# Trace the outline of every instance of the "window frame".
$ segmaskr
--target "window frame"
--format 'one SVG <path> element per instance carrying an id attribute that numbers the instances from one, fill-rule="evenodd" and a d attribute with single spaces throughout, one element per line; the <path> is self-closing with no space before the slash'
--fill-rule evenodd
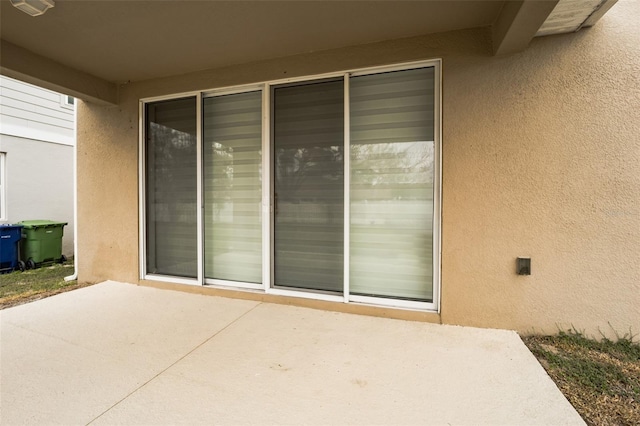
<path id="1" fill-rule="evenodd" d="M 243 90 L 230 90 L 214 91 L 203 94 L 203 104 L 208 99 L 233 95 L 253 93 L 259 92 L 261 97 L 260 101 L 261 111 L 261 123 L 263 126 L 264 120 L 264 113 L 263 106 L 264 96 L 262 86 L 255 86 L 253 90 L 244 88 Z M 261 290 L 263 287 L 263 282 L 256 283 L 252 282 L 245 282 L 221 279 L 219 278 L 208 278 L 204 272 L 204 258 L 203 261 L 203 285 L 229 286 L 231 282 L 233 287 L 248 289 Z M 201 195 L 203 205 L 201 210 L 202 214 L 203 222 L 201 233 L 203 240 L 202 250 L 204 251 L 205 247 L 204 236 L 205 238 L 204 219 L 204 214 L 205 210 L 204 203 L 205 199 L 204 188 L 204 157 L 202 157 L 202 168 L 201 179 L 203 191 Z M 261 165 L 264 168 L 264 157 L 265 153 L 264 144 L 264 133 L 263 130 L 260 139 L 261 143 L 260 148 L 262 152 Z M 263 265 L 265 260 L 264 244 L 261 244 L 262 261 Z M 263 181 L 261 192 L 261 206 L 264 199 L 264 183 Z M 264 241 L 264 223 L 260 232 L 260 235 Z M 264 213 L 261 208 L 261 223 L 264 218 Z M 264 273 L 264 268 L 262 268 L 261 281 L 263 281 Z M 204 106 L 200 113 L 204 118 Z"/>
<path id="2" fill-rule="evenodd" d="M 181 280 L 193 281 L 200 282 L 201 279 L 200 272 L 203 268 L 199 262 L 202 258 L 201 254 L 198 250 L 201 244 L 201 234 L 199 226 L 199 222 L 201 219 L 200 210 L 201 206 L 200 199 L 201 186 L 199 185 L 201 181 L 198 177 L 200 173 L 201 128 L 198 111 L 201 106 L 199 96 L 189 96 L 182 98 L 167 99 L 156 103 L 183 101 L 192 101 L 196 115 L 195 119 L 196 135 L 196 156 L 194 160 L 196 164 L 196 171 L 195 173 L 197 186 L 194 190 L 196 201 L 196 205 L 194 209 L 196 213 L 196 238 L 195 242 L 196 246 L 195 252 L 196 262 L 196 272 L 195 276 L 187 275 L 183 276 L 173 275 L 168 275 L 160 272 L 149 274 L 148 275 L 160 277 L 177 277 Z M 147 203 L 152 197 L 145 190 L 144 199 L 144 206 L 147 207 Z M 145 180 L 149 177 L 146 173 L 147 169 L 148 158 L 144 157 L 145 175 Z M 146 228 L 148 224 L 146 216 L 144 222 Z M 145 108 L 145 116 L 149 109 Z M 148 248 L 148 241 L 144 241 Z M 146 263 L 149 258 L 144 258 Z M 146 123 L 145 124 L 145 131 L 147 130 Z M 151 102 L 145 105 L 152 105 Z M 145 233 L 145 237 L 150 236 Z M 155 234 L 153 239 L 157 238 Z M 148 268 L 147 264 L 144 268 Z"/>
<path id="3" fill-rule="evenodd" d="M 61 94 L 60 97 L 60 103 L 61 107 L 68 109 L 75 109 L 75 98 L 69 95 Z"/>
<path id="4" fill-rule="evenodd" d="M 239 290 L 258 291 L 268 294 L 307 298 L 335 302 L 363 304 L 385 307 L 434 312 L 440 312 L 441 284 L 441 226 L 442 182 L 442 59 L 432 59 L 418 61 L 266 81 L 250 84 L 186 92 L 140 99 L 139 106 L 139 279 Z M 350 77 L 427 67 L 434 67 L 434 173 L 433 196 L 433 297 L 431 302 L 405 300 L 381 297 L 358 296 L 349 294 L 350 196 L 350 160 L 349 85 Z M 342 295 L 326 294 L 314 291 L 292 290 L 272 287 L 274 266 L 273 261 L 273 193 L 272 162 L 273 158 L 272 141 L 272 94 L 275 87 L 338 77 L 343 79 L 345 108 L 344 163 L 345 206 L 344 211 L 344 291 Z M 203 254 L 204 246 L 203 212 L 202 127 L 202 100 L 209 97 L 248 92 L 258 90 L 262 92 L 262 172 L 264 177 L 262 187 L 262 284 L 229 282 L 204 278 Z M 198 275 L 195 279 L 162 275 L 148 274 L 146 270 L 146 198 L 145 165 L 146 154 L 145 131 L 146 125 L 145 106 L 150 103 L 181 98 L 195 96 L 197 100 L 196 114 L 197 128 L 197 201 L 198 221 Z"/>

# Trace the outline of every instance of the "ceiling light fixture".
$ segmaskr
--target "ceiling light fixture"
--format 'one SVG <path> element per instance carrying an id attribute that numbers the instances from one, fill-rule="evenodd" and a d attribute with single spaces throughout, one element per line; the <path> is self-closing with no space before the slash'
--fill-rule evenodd
<path id="1" fill-rule="evenodd" d="M 38 16 L 43 14 L 50 8 L 55 6 L 54 0 L 10 0 L 12 5 L 22 11 L 32 16 Z"/>

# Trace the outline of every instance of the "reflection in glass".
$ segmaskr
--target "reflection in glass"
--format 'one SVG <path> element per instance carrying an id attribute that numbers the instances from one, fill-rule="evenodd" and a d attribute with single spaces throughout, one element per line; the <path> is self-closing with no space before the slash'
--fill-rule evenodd
<path id="1" fill-rule="evenodd" d="M 344 117 L 343 82 L 340 80 L 274 88 L 274 192 L 275 202 L 274 229 L 275 285 L 282 286 L 331 291 L 341 291 L 343 287 L 344 201 L 343 157 Z"/>
<path id="2" fill-rule="evenodd" d="M 351 161 L 350 292 L 355 294 L 427 301 L 433 300 L 433 193 L 434 171 L 434 74 L 432 68 L 426 68 L 355 77 L 350 82 Z"/>
<path id="3" fill-rule="evenodd" d="M 262 92 L 251 92 L 207 98 L 203 100 L 203 179 L 204 201 L 204 257 L 205 277 L 223 280 L 257 283 L 262 282 L 261 184 L 261 146 L 262 140 L 261 109 Z"/>
<path id="4" fill-rule="evenodd" d="M 196 185 L 197 179 L 196 166 L 197 162 L 196 151 L 196 98 L 188 98 L 147 104 L 146 109 L 147 124 L 146 129 L 146 247 L 147 273 L 189 277 L 197 277 L 197 196 Z"/>

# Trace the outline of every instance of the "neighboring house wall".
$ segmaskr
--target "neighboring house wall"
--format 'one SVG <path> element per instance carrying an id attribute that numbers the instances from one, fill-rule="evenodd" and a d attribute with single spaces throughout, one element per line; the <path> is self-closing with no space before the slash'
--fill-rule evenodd
<path id="1" fill-rule="evenodd" d="M 0 77 L 0 152 L 5 153 L 6 203 L 6 215 L 3 222 L 12 223 L 24 220 L 43 219 L 69 223 L 64 229 L 63 253 L 68 256 L 73 254 L 74 227 L 73 202 L 74 191 L 73 184 L 73 154 L 75 138 L 75 106 L 68 104 L 67 97 L 55 92 L 5 77 Z"/>
<path id="2" fill-rule="evenodd" d="M 621 2 L 595 27 L 572 34 L 534 39 L 527 51 L 503 57 L 492 57 L 488 33 L 483 29 L 453 32 L 308 54 L 122 86 L 118 108 L 80 104 L 78 145 L 80 281 L 96 281 L 111 279 L 139 283 L 139 207 L 138 198 L 139 102 L 142 98 L 407 61 L 443 58 L 442 290 L 440 321 L 444 323 L 515 329 L 522 332 L 553 332 L 573 326 L 592 335 L 640 331 L 640 266 L 638 249 L 640 245 L 640 82 L 637 75 L 640 68 L 640 2 Z M 517 276 L 515 260 L 519 255 L 532 257 L 532 276 Z M 374 311 L 380 315 L 433 320 L 433 316 L 405 313 L 383 308 Z M 350 304 L 350 309 L 354 312 L 373 312 Z"/>

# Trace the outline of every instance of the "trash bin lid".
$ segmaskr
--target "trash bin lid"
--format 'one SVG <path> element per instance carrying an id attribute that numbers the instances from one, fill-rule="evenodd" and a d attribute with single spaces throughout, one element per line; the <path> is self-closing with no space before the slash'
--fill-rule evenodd
<path id="1" fill-rule="evenodd" d="M 0 228 L 5 229 L 5 230 L 8 229 L 19 228 L 23 228 L 23 225 L 21 224 L 0 224 Z"/>
<path id="2" fill-rule="evenodd" d="M 47 220 L 28 220 L 19 222 L 25 229 L 34 229 L 44 227 L 53 227 L 64 226 L 69 223 L 63 222 L 59 222 Z"/>

